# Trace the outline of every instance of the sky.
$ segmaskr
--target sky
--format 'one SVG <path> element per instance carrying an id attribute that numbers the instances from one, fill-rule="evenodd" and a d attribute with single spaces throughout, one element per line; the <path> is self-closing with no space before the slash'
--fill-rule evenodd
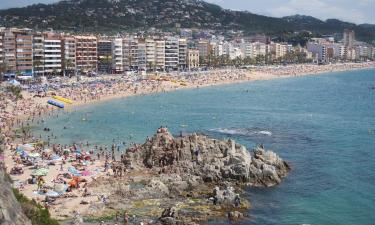
<path id="1" fill-rule="evenodd" d="M 279 17 L 293 15 L 297 14 L 313 16 L 323 20 L 331 18 L 335 18 L 350 22 L 353 22 L 358 24 L 363 23 L 368 23 L 375 24 L 375 0 L 206 0 L 206 1 L 217 4 L 225 8 L 236 10 L 246 10 L 253 13 L 271 16 Z M 5 8 L 25 6 L 35 3 L 48 3 L 58 1 L 56 0 L 0 0 L 0 8 Z"/>

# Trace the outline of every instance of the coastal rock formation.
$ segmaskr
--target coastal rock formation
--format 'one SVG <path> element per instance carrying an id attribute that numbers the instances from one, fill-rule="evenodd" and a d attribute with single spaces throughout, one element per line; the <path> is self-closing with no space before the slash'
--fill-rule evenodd
<path id="1" fill-rule="evenodd" d="M 31 225 L 31 223 L 29 219 L 25 216 L 20 205 L 14 196 L 9 183 L 6 179 L 4 175 L 5 175 L 3 171 L 0 168 L 0 224 L 5 225 Z"/>
<path id="2" fill-rule="evenodd" d="M 142 145 L 135 146 L 127 151 L 127 159 L 132 162 L 132 167 L 141 169 L 145 167 L 160 173 L 176 174 L 179 176 L 174 179 L 176 186 L 187 186 L 202 182 L 207 183 L 231 182 L 235 181 L 254 186 L 268 187 L 276 185 L 280 183 L 282 178 L 287 175 L 290 169 L 289 165 L 273 152 L 264 150 L 263 146 L 258 146 L 254 149 L 252 154 L 243 146 L 237 143 L 233 140 L 215 140 L 203 135 L 193 134 L 187 136 L 173 137 L 167 128 L 160 128 L 154 136 L 150 138 Z M 159 183 L 154 183 L 160 190 L 166 192 L 165 188 Z"/>

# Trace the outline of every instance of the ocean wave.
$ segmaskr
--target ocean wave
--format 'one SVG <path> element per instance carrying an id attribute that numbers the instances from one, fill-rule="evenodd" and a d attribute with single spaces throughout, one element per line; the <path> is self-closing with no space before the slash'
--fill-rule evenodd
<path id="1" fill-rule="evenodd" d="M 213 129 L 210 129 L 209 131 L 218 133 L 223 134 L 229 135 L 250 136 L 258 135 L 265 136 L 272 136 L 272 132 L 267 130 L 252 129 L 244 128 L 217 128 Z"/>

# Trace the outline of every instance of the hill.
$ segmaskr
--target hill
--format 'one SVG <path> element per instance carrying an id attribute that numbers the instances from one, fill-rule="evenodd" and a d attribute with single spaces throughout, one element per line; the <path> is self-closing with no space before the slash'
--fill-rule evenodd
<path id="1" fill-rule="evenodd" d="M 242 30 L 246 33 L 264 33 L 272 35 L 279 35 L 306 30 L 318 34 L 328 34 L 341 33 L 344 28 L 349 28 L 355 30 L 359 39 L 363 41 L 370 41 L 375 40 L 375 27 L 370 25 L 362 26 L 333 19 L 322 21 L 313 17 L 296 15 L 282 18 L 269 17 L 255 14 L 245 11 L 235 11 L 224 9 L 217 5 L 197 0 L 66 0 L 53 4 L 37 4 L 21 8 L 13 8 L 0 11 L 0 26 L 19 26 L 37 29 L 45 29 L 52 28 L 56 30 L 67 30 L 81 32 L 97 32 L 102 33 L 124 31 L 146 30 L 153 27 L 171 31 L 178 24 L 182 27 L 187 28 L 210 29 L 221 31 L 234 30 Z"/>

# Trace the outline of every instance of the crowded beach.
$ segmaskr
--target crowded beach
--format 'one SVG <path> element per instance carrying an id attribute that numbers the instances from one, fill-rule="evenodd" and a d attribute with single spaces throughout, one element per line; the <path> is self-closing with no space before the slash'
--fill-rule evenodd
<path id="1" fill-rule="evenodd" d="M 185 88 L 198 88 L 208 86 L 250 81 L 271 79 L 328 72 L 370 68 L 375 68 L 375 62 L 368 63 L 351 63 L 327 65 L 319 65 L 306 64 L 286 66 L 267 66 L 238 69 L 226 69 L 150 75 L 145 77 L 140 77 L 136 75 L 108 75 L 96 77 L 69 78 L 61 77 L 38 83 L 31 83 L 11 84 L 3 81 L 0 94 L 0 122 L 1 134 L 4 139 L 5 150 L 0 157 L 0 164 L 10 175 L 13 181 L 13 186 L 18 189 L 26 196 L 37 201 L 50 210 L 53 217 L 62 220 L 75 217 L 88 211 L 93 204 L 104 208 L 108 201 L 106 194 L 93 192 L 87 186 L 101 177 L 111 176 L 117 179 L 122 179 L 132 172 L 125 155 L 123 147 L 114 143 L 110 146 L 100 146 L 89 143 L 72 143 L 66 146 L 56 142 L 52 132 L 45 141 L 34 135 L 30 129 L 30 124 L 43 124 L 45 116 L 57 116 L 62 112 L 76 106 L 89 103 L 130 96 L 172 91 Z M 5 90 L 7 85 L 19 85 L 22 89 L 23 98 L 19 99 Z M 51 104 L 48 104 L 48 100 L 60 101 L 65 107 L 61 109 Z M 124 212 L 122 221 L 128 221 L 130 216 Z M 45 131 L 50 132 L 47 126 Z M 61 96 L 60 100 L 55 96 Z"/>

